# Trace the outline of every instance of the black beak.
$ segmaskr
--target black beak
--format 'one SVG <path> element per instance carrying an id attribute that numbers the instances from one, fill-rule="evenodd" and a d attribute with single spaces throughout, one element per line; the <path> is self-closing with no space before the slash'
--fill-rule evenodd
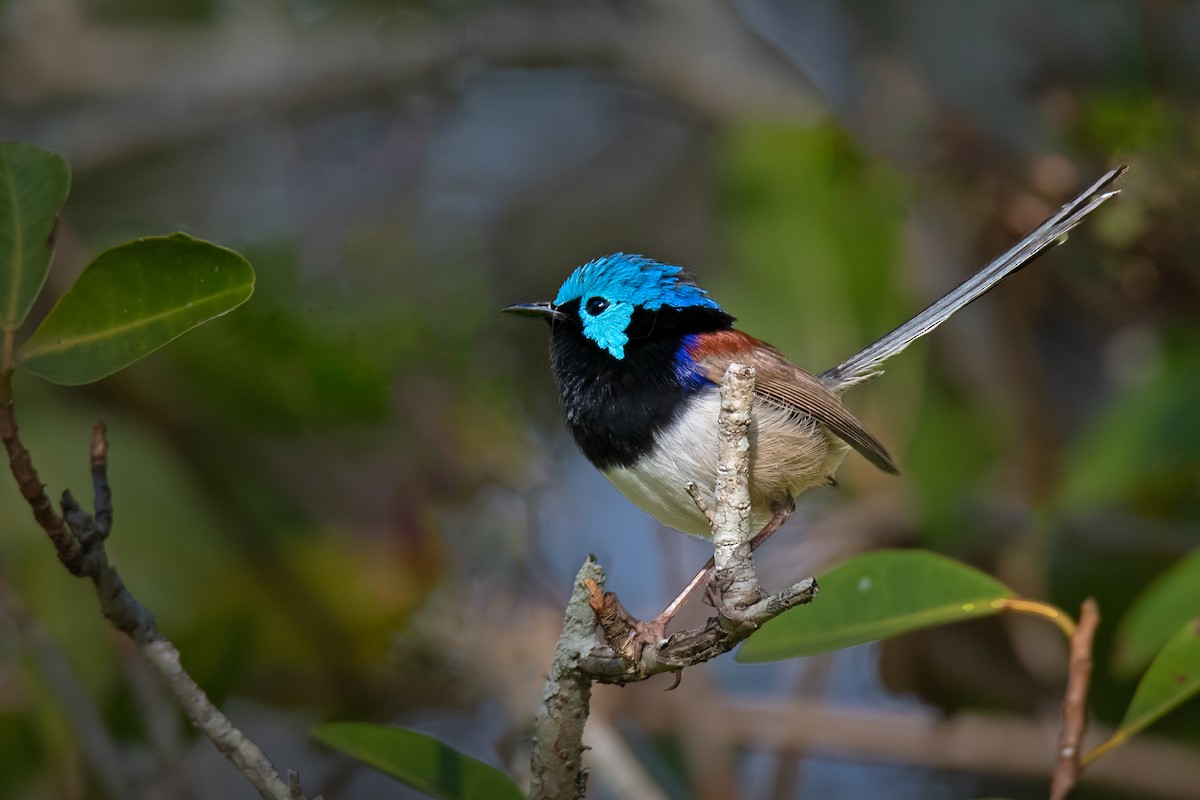
<path id="1" fill-rule="evenodd" d="M 538 302 L 534 303 L 521 303 L 508 306 L 501 310 L 504 312 L 527 317 L 543 318 L 548 320 L 552 320 L 560 316 L 560 312 L 556 309 L 552 303 L 546 302 Z"/>

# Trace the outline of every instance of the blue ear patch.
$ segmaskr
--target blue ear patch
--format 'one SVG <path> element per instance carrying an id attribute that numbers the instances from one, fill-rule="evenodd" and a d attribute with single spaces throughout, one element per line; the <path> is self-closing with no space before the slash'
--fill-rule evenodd
<path id="1" fill-rule="evenodd" d="M 574 300 L 579 300 L 579 313 L 585 335 L 616 358 L 624 358 L 624 347 L 628 342 L 626 331 L 637 306 L 654 312 L 665 305 L 676 308 L 701 307 L 721 310 L 681 267 L 662 264 L 642 256 L 616 253 L 592 261 L 576 269 L 562 285 L 554 304 L 560 306 Z M 588 301 L 595 297 L 603 298 L 609 305 L 599 314 L 589 314 L 586 309 Z"/>
<path id="2" fill-rule="evenodd" d="M 622 301 L 614 301 L 600 314 L 595 316 L 589 315 L 585 310 L 581 313 L 584 334 L 602 348 L 618 359 L 624 358 L 624 347 L 628 340 L 626 330 L 631 320 L 635 308 L 632 304 Z"/>

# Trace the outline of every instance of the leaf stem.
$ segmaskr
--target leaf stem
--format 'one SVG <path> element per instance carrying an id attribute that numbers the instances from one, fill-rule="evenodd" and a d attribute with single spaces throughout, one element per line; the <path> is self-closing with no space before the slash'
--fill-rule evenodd
<path id="1" fill-rule="evenodd" d="M 993 607 L 1006 611 L 1036 615 L 1048 619 L 1060 630 L 1068 641 L 1074 637 L 1077 625 L 1074 619 L 1063 610 L 1051 604 L 1039 601 L 1022 598 L 1004 598 L 994 602 Z"/>
<path id="2" fill-rule="evenodd" d="M 10 327 L 5 327 L 4 332 L 2 359 L 0 362 L 0 369 L 5 375 L 5 381 L 7 385 L 13 368 L 14 329 Z"/>
<path id="3" fill-rule="evenodd" d="M 1080 758 L 1080 770 L 1084 769 L 1100 756 L 1122 745 L 1141 729 L 1121 727 L 1113 735 Z"/>

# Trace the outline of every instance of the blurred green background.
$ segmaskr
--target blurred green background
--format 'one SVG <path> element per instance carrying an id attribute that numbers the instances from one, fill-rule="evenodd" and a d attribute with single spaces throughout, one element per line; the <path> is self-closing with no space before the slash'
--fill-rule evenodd
<path id="1" fill-rule="evenodd" d="M 706 558 L 706 544 L 661 530 L 598 477 L 566 437 L 546 356 L 546 330 L 497 313 L 506 303 L 550 299 L 573 266 L 618 249 L 689 267 L 743 327 L 818 372 L 899 323 L 999 252 L 1115 162 L 1132 164 L 1121 193 L 1052 253 L 889 364 L 886 377 L 848 394 L 848 403 L 897 457 L 903 475 L 892 479 L 852 456 L 836 490 L 813 491 L 762 560 L 768 586 L 780 586 L 865 549 L 924 545 L 979 566 L 1025 594 L 1075 609 L 1088 594 L 1101 602 L 1092 724 L 1119 721 L 1147 652 L 1167 634 L 1122 619 L 1141 592 L 1200 545 L 1200 243 L 1195 221 L 1200 210 L 1200 4 L 843 2 L 625 0 L 621 2 L 212 2 L 208 0 L 9 0 L 0 4 L 0 136 L 61 151 L 75 173 L 48 288 L 32 325 L 100 249 L 136 236 L 182 230 L 244 252 L 259 274 L 253 300 L 122 373 L 83 390 L 17 381 L 18 418 L 49 491 L 86 495 L 88 434 L 95 419 L 109 423 L 116 522 L 109 552 L 198 679 L 280 766 L 300 769 L 308 792 L 333 798 L 408 797 L 407 791 L 309 739 L 312 723 L 353 718 L 412 725 L 522 776 L 529 727 L 575 568 L 594 551 L 633 613 L 653 615 Z M 594 693 L 592 797 L 1043 797 L 1049 769 L 1005 758 L 1001 739 L 932 743 L 898 756 L 872 743 L 871 721 L 966 715 L 1019 722 L 1011 738 L 1056 725 L 1066 657 L 1056 631 L 1040 623 L 993 618 L 775 667 L 706 664 L 668 695 L 665 682 Z M 65 652 L 153 797 L 253 798 L 253 790 L 177 718 L 130 648 L 101 621 L 89 587 L 63 572 L 10 482 L 0 482 L 0 575 Z M 0 613 L 0 798 L 101 797 L 56 693 L 6 615 Z M 1152 729 L 1138 758 L 1125 757 L 1078 791 L 1078 798 L 1195 797 L 1200 759 L 1200 709 L 1193 703 Z M 764 701 L 804 731 L 807 711 L 844 712 L 865 723 L 827 746 L 755 723 Z M 1200 609 L 1200 591 L 1188 577 L 1173 596 L 1186 616 Z"/>

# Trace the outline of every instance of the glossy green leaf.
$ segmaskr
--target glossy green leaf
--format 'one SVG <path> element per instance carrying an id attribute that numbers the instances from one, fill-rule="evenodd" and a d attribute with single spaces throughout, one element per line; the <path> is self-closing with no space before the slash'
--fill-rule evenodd
<path id="1" fill-rule="evenodd" d="M 1150 584 L 1135 601 L 1118 626 L 1115 645 L 1114 668 L 1120 675 L 1132 675 L 1152 659 L 1183 623 L 1200 612 L 1200 549 L 1178 562 Z"/>
<path id="2" fill-rule="evenodd" d="M 317 739 L 374 767 L 431 796 L 448 800 L 516 800 L 524 796 L 512 779 L 502 772 L 457 750 L 430 736 L 402 728 L 368 723 L 332 723 L 315 727 L 314 734 Z"/>
<path id="3" fill-rule="evenodd" d="M 235 252 L 179 233 L 167 236 L 143 238 L 106 250 L 89 265 L 68 292 L 60 299 L 18 354 L 18 367 L 55 383 L 77 385 L 101 379 L 154 351 L 186 331 L 245 302 L 253 292 L 254 273 L 248 262 Z"/>
<path id="4" fill-rule="evenodd" d="M 1186 701 L 1200 693 L 1200 615 L 1180 627 L 1154 659 L 1139 683 L 1122 721 L 1112 736 L 1086 757 L 1085 764 L 1100 754 L 1121 744 Z"/>
<path id="5" fill-rule="evenodd" d="M 1014 591 L 978 570 L 932 552 L 916 550 L 894 550 L 869 553 L 846 562 L 819 579 L 820 593 L 812 604 L 796 608 L 772 620 L 745 642 L 737 657 L 742 662 L 764 662 L 811 655 L 864 643 L 935 625 L 994 614 L 1003 610 L 1003 601 L 1014 596 Z"/>
<path id="6" fill-rule="evenodd" d="M 58 212 L 69 192 L 70 174 L 67 162 L 58 154 L 18 142 L 2 142 L 0 146 L 0 326 L 12 331 L 24 320 L 45 281 L 53 252 L 53 241 Z"/>

